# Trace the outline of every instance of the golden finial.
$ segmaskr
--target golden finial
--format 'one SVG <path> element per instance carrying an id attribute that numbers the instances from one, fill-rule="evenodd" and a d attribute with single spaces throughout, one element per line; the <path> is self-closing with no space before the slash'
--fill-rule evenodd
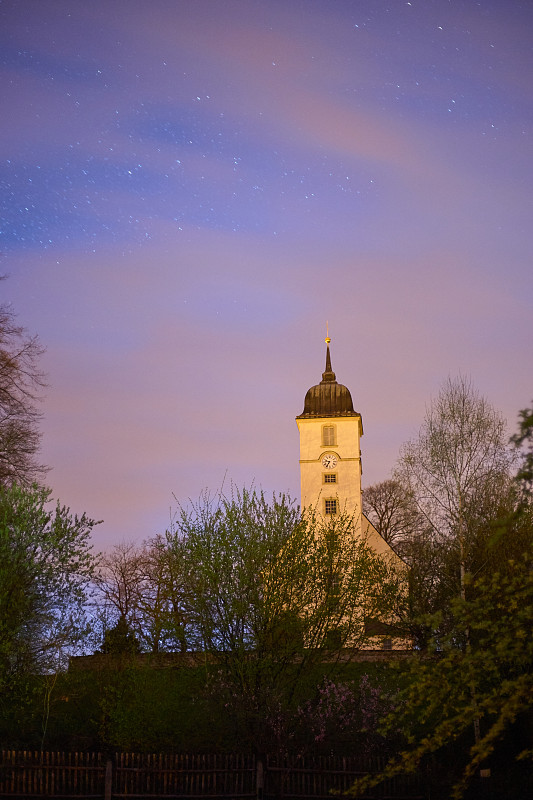
<path id="1" fill-rule="evenodd" d="M 327 328 L 325 342 L 328 346 L 331 340 L 329 336 L 329 324 L 327 320 L 326 325 L 326 330 Z"/>

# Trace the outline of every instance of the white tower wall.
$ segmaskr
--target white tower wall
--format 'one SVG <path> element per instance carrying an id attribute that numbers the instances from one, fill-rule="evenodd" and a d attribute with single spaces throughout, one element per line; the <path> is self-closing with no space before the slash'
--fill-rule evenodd
<path id="1" fill-rule="evenodd" d="M 361 416 L 343 417 L 322 417 L 310 419 L 297 419 L 300 438 L 301 506 L 314 508 L 317 513 L 325 515 L 325 499 L 330 498 L 337 498 L 339 511 L 359 517 L 361 512 L 361 462 L 360 439 L 362 432 Z M 333 444 L 325 444 L 323 434 L 324 426 L 333 427 L 335 434 Z M 322 458 L 329 453 L 336 456 L 337 462 L 334 468 L 328 469 L 322 464 Z M 327 481 L 333 477 L 337 480 L 334 484 Z"/>

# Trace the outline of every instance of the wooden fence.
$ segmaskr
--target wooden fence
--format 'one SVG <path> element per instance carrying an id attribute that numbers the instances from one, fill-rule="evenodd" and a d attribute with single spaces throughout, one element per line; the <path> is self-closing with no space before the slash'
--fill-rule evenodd
<path id="1" fill-rule="evenodd" d="M 0 795 L 10 797 L 55 797 L 68 796 L 88 798 L 94 797 L 103 798 L 105 793 L 106 760 L 98 753 L 90 753 L 14 751 L 2 751 L 0 763 Z"/>
<path id="2" fill-rule="evenodd" d="M 190 755 L 117 753 L 111 759 L 99 753 L 65 753 L 18 751 L 0 751 L 0 798 L 103 798 L 107 800 L 122 798 L 191 798 L 195 800 L 220 798 L 266 800 L 331 800 L 331 790 L 342 793 L 350 787 L 357 776 L 379 771 L 382 766 L 378 759 L 368 759 L 333 757 L 328 758 L 280 759 L 269 757 L 261 761 L 250 755 Z M 396 778 L 382 784 L 366 796 L 374 798 L 413 800 L 423 798 L 418 782 L 412 779 Z"/>

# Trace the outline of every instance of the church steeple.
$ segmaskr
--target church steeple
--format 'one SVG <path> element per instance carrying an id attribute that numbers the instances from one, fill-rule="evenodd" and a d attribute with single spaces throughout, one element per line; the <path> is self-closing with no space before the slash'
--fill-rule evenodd
<path id="1" fill-rule="evenodd" d="M 324 373 L 322 375 L 322 381 L 325 382 L 336 381 L 336 375 L 332 370 L 330 353 L 329 344 L 331 340 L 328 336 L 325 341 L 327 345 L 326 358 L 326 364 Z"/>
<path id="2" fill-rule="evenodd" d="M 333 515 L 345 511 L 350 514 L 361 513 L 361 463 L 360 440 L 363 432 L 361 415 L 354 411 L 350 390 L 338 383 L 331 364 L 330 341 L 329 335 L 325 339 L 326 347 L 325 369 L 320 383 L 310 388 L 306 393 L 303 412 L 296 418 L 300 436 L 301 506 L 311 508 L 326 516 Z"/>
<path id="3" fill-rule="evenodd" d="M 331 340 L 328 335 L 325 341 L 327 346 L 325 370 L 322 374 L 322 381 L 309 389 L 305 397 L 304 410 L 296 419 L 307 418 L 349 416 L 360 416 L 354 409 L 350 392 L 344 385 L 337 383 L 336 375 L 331 366 L 330 344 Z"/>

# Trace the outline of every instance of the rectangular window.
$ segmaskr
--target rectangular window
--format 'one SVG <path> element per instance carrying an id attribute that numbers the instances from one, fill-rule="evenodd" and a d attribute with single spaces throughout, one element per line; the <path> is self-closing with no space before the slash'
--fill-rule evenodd
<path id="1" fill-rule="evenodd" d="M 332 446 L 336 445 L 336 425 L 324 425 L 322 428 L 322 446 Z"/>
<path id="2" fill-rule="evenodd" d="M 324 476 L 324 483 L 328 483 L 333 484 L 337 483 L 337 474 L 335 473 L 325 473 Z"/>
<path id="3" fill-rule="evenodd" d="M 337 499 L 325 499 L 325 515 L 333 515 L 337 514 L 338 505 L 336 504 L 338 503 Z"/>

